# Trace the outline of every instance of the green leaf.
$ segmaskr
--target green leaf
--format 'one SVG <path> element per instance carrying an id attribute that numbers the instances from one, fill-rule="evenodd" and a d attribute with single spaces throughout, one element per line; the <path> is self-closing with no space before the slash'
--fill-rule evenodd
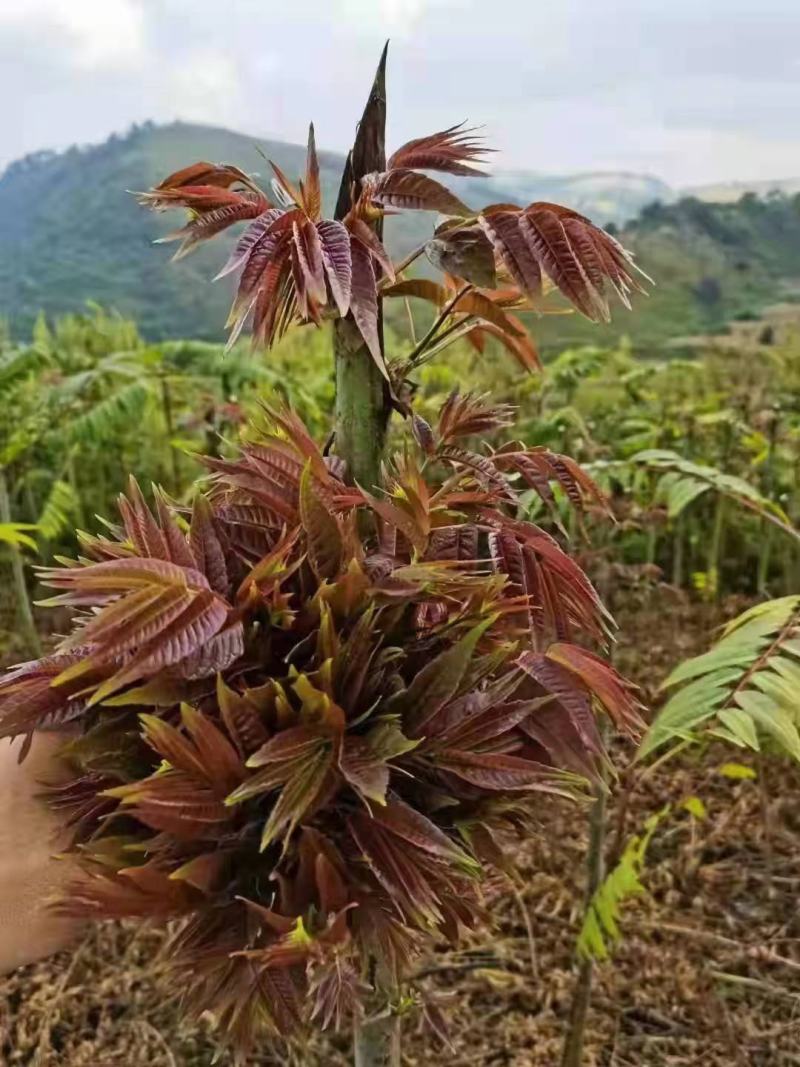
<path id="1" fill-rule="evenodd" d="M 800 665 L 788 657 L 778 654 L 770 659 L 770 667 L 793 687 L 795 693 L 800 694 Z M 786 642 L 781 646 L 781 650 L 787 650 L 791 642 Z"/>
<path id="2" fill-rule="evenodd" d="M 735 740 L 742 745 L 750 748 L 755 751 L 760 751 L 760 745 L 757 733 L 752 719 L 742 708 L 727 708 L 720 711 L 719 718 Z"/>
<path id="3" fill-rule="evenodd" d="M 684 799 L 681 806 L 694 818 L 698 820 L 703 820 L 707 818 L 707 810 L 704 803 L 700 797 L 693 795 Z"/>
<path id="4" fill-rule="evenodd" d="M 712 649 L 679 665 L 663 683 L 662 689 L 679 687 L 653 722 L 637 756 L 641 758 L 674 738 L 693 740 L 697 726 L 715 717 L 717 722 L 709 724 L 708 733 L 739 746 L 758 751 L 760 746 L 759 734 L 770 736 L 782 752 L 800 760 L 800 696 L 800 667 L 786 652 L 794 654 L 800 620 L 800 596 L 791 596 L 755 605 L 726 626 L 720 639 Z"/>
<path id="5" fill-rule="evenodd" d="M 151 388 L 149 383 L 135 380 L 118 389 L 97 403 L 75 419 L 65 427 L 65 435 L 69 441 L 77 442 L 102 443 L 109 440 L 121 427 L 134 425 L 141 420 L 151 396 Z"/>
<path id="6" fill-rule="evenodd" d="M 753 685 L 777 704 L 784 708 L 796 720 L 800 711 L 800 691 L 791 683 L 771 669 L 767 669 L 755 673 L 752 680 Z"/>
<path id="7" fill-rule="evenodd" d="M 724 637 L 743 627 L 754 619 L 769 619 L 776 630 L 785 624 L 794 612 L 800 609 L 800 595 L 792 595 L 762 602 L 748 609 L 727 624 L 723 630 Z"/>
<path id="8" fill-rule="evenodd" d="M 594 894 L 588 906 L 577 942 L 577 953 L 585 959 L 607 959 L 611 948 L 622 938 L 618 923 L 623 903 L 646 892 L 641 880 L 648 847 L 658 825 L 669 812 L 668 806 L 646 820 L 643 833 L 634 836 L 628 841 L 618 864 L 608 875 Z"/>
<path id="9" fill-rule="evenodd" d="M 43 537 L 48 541 L 54 541 L 66 530 L 71 527 L 75 518 L 79 511 L 79 501 L 76 493 L 72 486 L 67 482 L 57 479 L 52 485 L 46 501 L 39 516 L 37 525 Z"/>
<path id="10" fill-rule="evenodd" d="M 729 691 L 726 684 L 739 676 L 738 672 L 728 672 L 718 677 L 696 679 L 675 694 L 660 711 L 644 737 L 637 753 L 637 759 L 643 759 L 657 749 L 676 739 L 685 740 L 691 738 L 696 727 L 711 718 L 727 697 Z"/>
<path id="11" fill-rule="evenodd" d="M 16 548 L 23 546 L 36 551 L 38 547 L 35 541 L 25 531 L 38 529 L 36 524 L 9 522 L 0 523 L 0 542 Z"/>
<path id="12" fill-rule="evenodd" d="M 772 737 L 782 751 L 800 762 L 800 735 L 791 713 L 784 708 L 776 705 L 772 699 L 765 694 L 749 690 L 736 695 L 737 703 L 754 721 L 761 730 Z"/>
<path id="13" fill-rule="evenodd" d="M 725 777 L 734 780 L 753 780 L 757 777 L 756 772 L 751 768 L 738 762 L 728 762 L 719 767 L 719 773 Z"/>
<path id="14" fill-rule="evenodd" d="M 683 477 L 677 472 L 667 472 L 659 481 L 655 496 L 666 501 L 669 518 L 673 519 L 680 515 L 688 505 L 711 488 L 709 484 L 689 477 Z"/>
<path id="15" fill-rule="evenodd" d="M 747 668 L 766 646 L 769 638 L 777 628 L 771 618 L 761 619 L 752 619 L 747 626 L 723 637 L 710 651 L 686 661 L 675 669 L 662 684 L 661 689 L 671 688 L 679 683 L 726 668 Z"/>
<path id="16" fill-rule="evenodd" d="M 693 496 L 691 486 L 703 486 L 737 502 L 752 505 L 751 510 L 771 513 L 788 526 L 788 519 L 782 508 L 776 503 L 766 498 L 745 480 L 710 467 L 694 463 L 669 450 L 652 449 L 636 453 L 628 462 L 655 471 L 661 470 L 677 476 L 675 482 L 666 484 L 684 485 L 679 494 L 677 515 L 697 495 L 704 491 L 701 487 Z M 684 493 L 688 498 L 681 503 Z M 792 533 L 790 526 L 786 532 Z"/>

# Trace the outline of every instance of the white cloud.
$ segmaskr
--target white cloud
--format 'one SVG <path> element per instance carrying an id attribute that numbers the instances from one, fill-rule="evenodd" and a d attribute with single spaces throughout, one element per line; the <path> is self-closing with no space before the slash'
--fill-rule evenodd
<path id="1" fill-rule="evenodd" d="M 213 50 L 198 49 L 176 59 L 168 68 L 163 97 L 164 104 L 170 108 L 176 117 L 191 121 L 236 124 L 245 109 L 245 92 L 239 66 L 231 57 Z"/>
<path id="2" fill-rule="evenodd" d="M 731 180 L 750 181 L 795 177 L 800 176 L 800 152 L 796 138 L 775 139 L 761 136 L 756 132 L 743 133 L 709 128 L 703 129 L 662 130 L 650 136 L 648 168 L 676 184 L 695 185 Z"/>
<path id="3" fill-rule="evenodd" d="M 343 0 L 343 14 L 358 25 L 370 24 L 375 25 L 388 34 L 405 30 L 422 16 L 427 7 L 441 5 L 441 0 Z"/>
<path id="4" fill-rule="evenodd" d="M 350 142 L 381 46 L 390 37 L 389 140 L 394 144 L 465 118 L 485 126 L 488 139 L 501 151 L 494 164 L 554 171 L 610 169 L 648 170 L 675 182 L 800 174 L 796 116 L 800 110 L 800 3 L 796 0 L 611 0 L 561 0 L 557 5 L 515 0 L 143 0 L 0 0 L 0 92 L 23 107 L 0 110 L 0 164 L 27 151 L 101 139 L 135 121 L 185 119 L 226 125 L 258 135 L 301 141 L 308 121 L 314 119 L 322 147 L 345 149 Z"/>
<path id="5" fill-rule="evenodd" d="M 118 69 L 121 64 L 132 65 L 143 57 L 145 41 L 145 22 L 143 9 L 135 0 L 5 0 L 0 6 L 0 26 L 35 40 L 54 34 L 62 39 L 66 49 L 64 53 L 71 65 L 86 71 L 108 68 Z"/>

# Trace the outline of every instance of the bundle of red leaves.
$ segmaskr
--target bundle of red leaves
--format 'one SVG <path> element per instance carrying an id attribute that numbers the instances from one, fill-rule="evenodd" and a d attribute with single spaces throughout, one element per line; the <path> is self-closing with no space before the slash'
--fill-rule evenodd
<path id="1" fill-rule="evenodd" d="M 413 439 L 388 463 L 382 487 L 347 485 L 341 459 L 324 455 L 295 414 L 266 408 L 267 426 L 233 458 L 208 458 L 209 478 L 189 509 L 156 492 L 151 508 L 134 481 L 120 503 L 120 524 L 102 536 L 82 535 L 82 556 L 41 574 L 58 593 L 51 602 L 74 609 L 73 629 L 51 656 L 16 668 L 0 684 L 0 737 L 79 724 L 65 752 L 74 776 L 49 796 L 71 828 L 82 873 L 59 906 L 75 915 L 179 920 L 169 953 L 190 1011 L 212 1011 L 223 1035 L 244 1049 L 262 1032 L 289 1033 L 310 1022 L 326 1027 L 357 1017 L 369 995 L 398 996 L 426 943 L 453 940 L 482 917 L 481 888 L 489 872 L 512 863 L 506 844 L 529 829 L 541 791 L 574 794 L 607 761 L 595 716 L 606 712 L 620 731 L 637 731 L 637 699 L 611 666 L 588 649 L 605 646 L 610 621 L 590 581 L 555 536 L 519 517 L 518 491 L 532 488 L 555 519 L 559 494 L 577 509 L 606 507 L 594 483 L 569 457 L 514 442 L 477 452 L 473 442 L 510 423 L 510 410 L 470 395 L 452 395 L 433 427 L 412 415 Z M 423 170 L 467 173 L 481 150 L 468 131 L 453 129 L 407 144 L 352 190 L 352 208 L 342 222 L 321 219 L 320 177 L 311 133 L 306 178 L 296 187 L 275 167 L 278 207 L 238 168 L 199 163 L 172 176 L 145 198 L 157 207 L 189 206 L 181 252 L 238 220 L 252 219 L 225 270 L 241 271 L 232 317 L 235 335 L 250 315 L 256 339 L 271 342 L 292 321 L 350 314 L 382 370 L 378 307 L 383 295 L 422 296 L 442 306 L 481 345 L 484 332 L 500 335 L 526 366 L 535 358 L 526 330 L 507 309 L 539 299 L 544 274 L 586 315 L 606 315 L 605 285 L 624 298 L 636 286 L 629 257 L 614 240 L 581 216 L 554 205 L 494 206 L 474 215 Z M 433 209 L 449 215 L 428 247 L 429 258 L 446 269 L 446 285 L 400 278 L 370 223 L 391 206 Z"/>
<path id="2" fill-rule="evenodd" d="M 488 430 L 506 417 L 472 396 L 450 398 L 424 451 L 396 456 L 381 497 L 345 485 L 294 415 L 271 411 L 272 427 L 233 460 L 209 459 L 210 488 L 196 499 L 188 518 L 158 494 L 153 514 L 136 485 L 120 500 L 121 524 L 107 536 L 82 538 L 82 559 L 42 574 L 59 593 L 52 602 L 76 608 L 74 631 L 51 657 L 17 668 L 0 684 L 0 729 L 7 736 L 81 720 L 82 732 L 66 749 L 76 776 L 50 798 L 71 825 L 84 875 L 60 906 L 71 913 L 98 917 L 187 918 L 172 942 L 172 957 L 191 1008 L 213 1011 L 223 1029 L 242 1047 L 264 1026 L 286 1032 L 311 1019 L 326 1027 L 357 1011 L 365 981 L 396 991 L 426 938 L 452 939 L 481 916 L 480 887 L 487 868 L 506 864 L 501 842 L 529 825 L 536 791 L 570 792 L 605 759 L 594 712 L 603 708 L 623 731 L 637 729 L 636 701 L 614 670 L 575 641 L 602 641 L 607 617 L 582 570 L 541 527 L 516 519 L 512 471 L 551 505 L 554 482 L 578 505 L 600 498 L 591 482 L 568 457 L 515 445 L 482 457 L 465 448 L 464 435 Z M 375 535 L 358 535 L 358 513 L 373 515 Z"/>

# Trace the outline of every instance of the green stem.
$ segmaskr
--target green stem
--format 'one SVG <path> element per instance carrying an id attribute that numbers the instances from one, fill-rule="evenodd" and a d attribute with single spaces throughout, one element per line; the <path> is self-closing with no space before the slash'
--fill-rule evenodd
<path id="1" fill-rule="evenodd" d="M 102 454 L 96 454 L 93 458 L 94 469 L 96 472 L 96 476 L 94 489 L 96 501 L 100 502 L 100 514 L 106 513 L 108 490 L 107 463 L 104 451 Z"/>
<path id="2" fill-rule="evenodd" d="M 434 356 L 469 332 L 479 320 L 475 316 L 467 315 L 462 318 L 453 322 L 442 330 L 424 351 L 414 359 L 413 367 L 418 368 L 425 363 L 429 362 Z M 413 364 L 407 363 L 406 366 L 410 369 Z"/>
<path id="3" fill-rule="evenodd" d="M 762 596 L 767 596 L 767 591 L 772 545 L 772 533 L 773 527 L 766 523 L 762 523 L 761 530 L 761 542 L 759 552 L 757 578 L 757 593 Z"/>
<path id="4" fill-rule="evenodd" d="M 162 408 L 167 439 L 166 442 L 171 464 L 171 491 L 175 494 L 180 490 L 180 474 L 178 453 L 173 443 L 173 439 L 175 434 L 174 417 L 171 391 L 166 373 L 161 378 Z"/>
<path id="5" fill-rule="evenodd" d="M 365 1021 L 360 1025 L 356 1026 L 354 1034 L 354 1057 L 355 1067 L 398 1067 L 401 1061 L 400 1020 L 398 1016 L 388 1013 Z"/>
<path id="6" fill-rule="evenodd" d="M 766 597 L 771 557 L 772 541 L 772 528 L 762 521 L 761 526 L 761 540 L 758 559 L 757 580 L 757 593 Z M 762 492 L 766 498 L 771 499 L 774 491 L 775 477 L 775 453 L 779 430 L 779 420 L 776 413 L 770 424 L 769 437 L 769 445 L 762 477 Z"/>
<path id="7" fill-rule="evenodd" d="M 683 516 L 679 515 L 675 521 L 673 531 L 672 585 L 678 588 L 682 587 L 684 579 L 684 547 L 685 543 L 684 532 L 684 523 Z"/>
<path id="8" fill-rule="evenodd" d="M 335 417 L 336 423 L 336 452 L 345 462 L 350 479 L 371 492 L 380 484 L 382 459 L 388 422 L 388 408 L 385 402 L 385 380 L 366 347 L 354 323 L 349 318 L 334 323 L 334 344 L 336 387 Z"/>
<path id="9" fill-rule="evenodd" d="M 39 510 L 30 480 L 29 478 L 25 483 L 24 491 L 25 505 L 27 516 L 26 520 L 32 523 L 36 523 L 39 514 Z"/>
<path id="10" fill-rule="evenodd" d="M 646 564 L 654 564 L 656 558 L 657 546 L 657 530 L 655 521 L 651 520 L 650 525 L 648 526 L 646 542 Z"/>
<path id="11" fill-rule="evenodd" d="M 581 961 L 572 1000 L 569 1023 L 562 1052 L 561 1067 L 581 1067 L 586 1024 L 591 1001 L 591 995 L 594 965 L 590 956 Z M 600 781 L 595 788 L 595 799 L 590 813 L 588 850 L 586 862 L 587 880 L 585 901 L 588 907 L 595 893 L 602 883 L 605 874 L 604 849 L 606 834 L 606 806 L 607 790 L 604 781 Z"/>
<path id="12" fill-rule="evenodd" d="M 66 470 L 67 480 L 72 490 L 75 501 L 75 521 L 78 527 L 82 529 L 85 527 L 85 519 L 81 494 L 78 482 L 77 471 L 75 462 L 76 452 L 74 448 L 68 452 L 66 462 Z"/>
<path id="13" fill-rule="evenodd" d="M 12 544 L 8 546 L 11 561 L 13 592 L 22 635 L 26 651 L 37 658 L 43 653 L 35 623 L 25 575 L 22 555 L 18 547 Z M 9 494 L 5 470 L 0 467 L 0 523 L 12 523 Z"/>
<path id="14" fill-rule="evenodd" d="M 796 591 L 800 585 L 798 581 L 800 577 L 798 565 L 800 554 L 796 546 L 792 546 L 790 550 L 785 552 L 783 558 L 784 584 L 784 592 L 789 595 Z M 794 455 L 792 488 L 788 503 L 788 511 L 794 527 L 800 522 L 800 449 L 797 449 Z"/>
<path id="15" fill-rule="evenodd" d="M 416 332 L 412 309 L 411 308 L 410 301 L 407 297 L 404 299 L 404 303 L 409 327 L 409 335 L 413 346 L 417 344 Z"/>
<path id="16" fill-rule="evenodd" d="M 706 570 L 709 584 L 710 598 L 715 600 L 719 598 L 720 588 L 720 581 L 719 568 L 725 528 L 726 499 L 722 494 L 718 494 L 715 508 L 712 532 L 708 552 Z"/>
<path id="17" fill-rule="evenodd" d="M 426 241 L 415 248 L 402 260 L 394 266 L 395 275 L 399 277 L 404 271 L 424 253 L 428 242 Z"/>
<path id="18" fill-rule="evenodd" d="M 458 303 L 474 286 L 468 284 L 461 288 L 447 303 L 436 317 L 428 330 L 419 342 L 414 347 L 406 360 L 411 367 L 424 355 L 425 351 L 433 342 L 439 330 L 453 311 Z"/>

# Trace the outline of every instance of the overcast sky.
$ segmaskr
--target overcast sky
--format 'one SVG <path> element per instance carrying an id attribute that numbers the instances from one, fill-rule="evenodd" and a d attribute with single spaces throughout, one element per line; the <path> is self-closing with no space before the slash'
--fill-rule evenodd
<path id="1" fill-rule="evenodd" d="M 303 142 L 308 120 L 314 118 L 320 146 L 342 150 L 349 143 L 384 38 L 390 37 L 390 141 L 394 144 L 464 119 L 485 125 L 490 142 L 501 151 L 495 165 L 557 171 L 624 169 L 655 174 L 674 184 L 800 176 L 800 0 L 0 0 L 0 166 L 27 152 L 101 140 L 135 121 L 185 119 L 227 126 L 247 133 Z"/>

